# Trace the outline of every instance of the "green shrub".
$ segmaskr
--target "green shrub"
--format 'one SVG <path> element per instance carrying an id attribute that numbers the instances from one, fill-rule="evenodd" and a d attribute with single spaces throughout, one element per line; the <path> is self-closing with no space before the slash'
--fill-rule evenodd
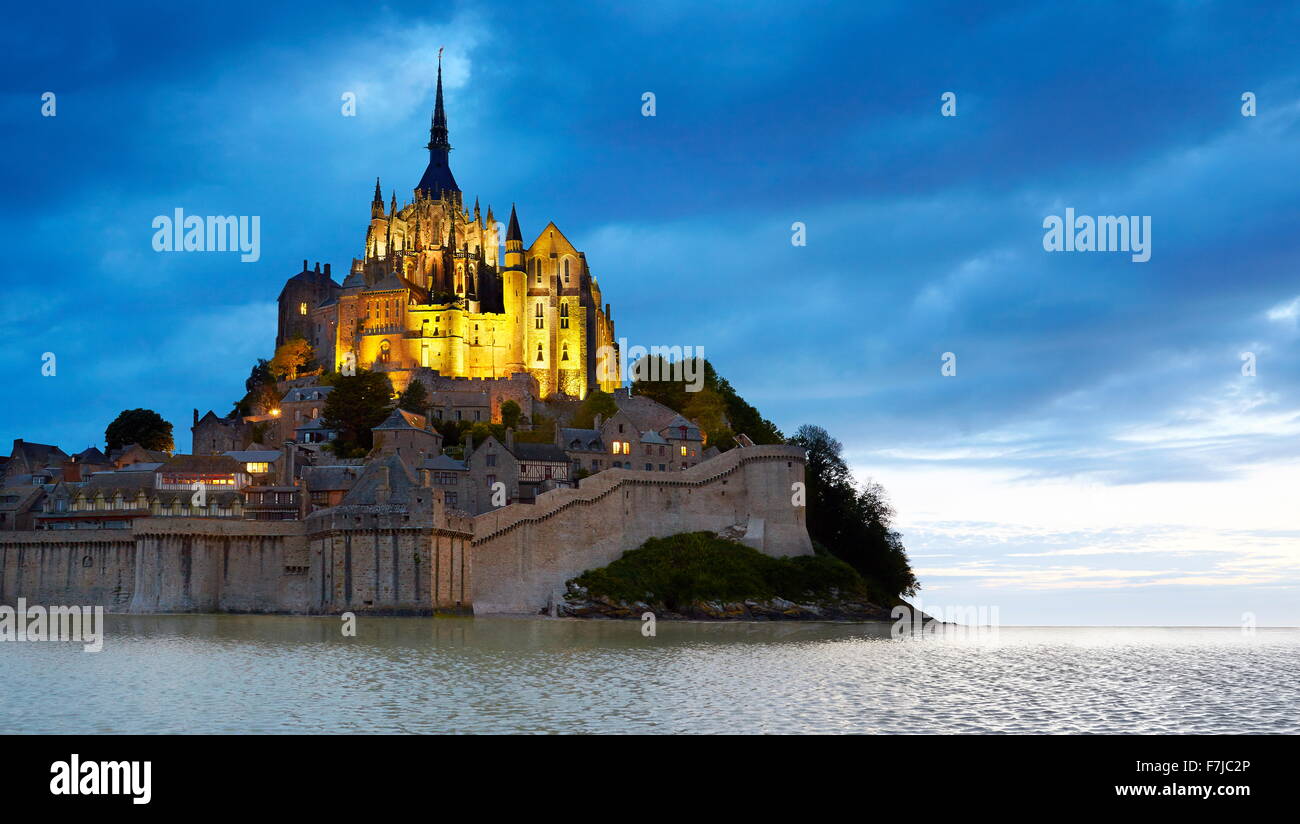
<path id="1" fill-rule="evenodd" d="M 574 581 L 594 596 L 604 596 L 615 600 L 660 603 L 672 610 L 698 600 L 742 601 L 747 599 L 766 600 L 777 596 L 792 600 L 827 597 L 833 588 L 842 596 L 871 597 L 867 582 L 849 565 L 831 556 L 770 557 L 753 548 L 725 540 L 709 532 L 693 532 L 649 540 L 605 567 L 585 572 Z"/>

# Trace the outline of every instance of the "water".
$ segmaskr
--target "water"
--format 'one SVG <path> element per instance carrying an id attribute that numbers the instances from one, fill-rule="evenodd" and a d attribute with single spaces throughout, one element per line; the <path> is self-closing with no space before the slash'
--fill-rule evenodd
<path id="1" fill-rule="evenodd" d="M 995 639 L 967 634 L 892 640 L 887 626 L 789 623 L 757 624 L 659 622 L 657 638 L 643 638 L 636 623 L 493 619 L 359 618 L 357 638 L 343 638 L 338 618 L 255 616 L 109 616 L 104 651 L 92 655 L 69 643 L 0 642 L 0 733 L 551 733 L 1040 733 L 1300 733 L 1300 630 L 1178 629 L 1003 628 Z"/>

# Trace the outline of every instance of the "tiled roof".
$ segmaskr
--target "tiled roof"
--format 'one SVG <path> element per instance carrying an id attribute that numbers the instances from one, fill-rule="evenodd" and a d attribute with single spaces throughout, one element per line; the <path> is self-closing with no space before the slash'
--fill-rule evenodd
<path id="1" fill-rule="evenodd" d="M 34 468 L 40 468 L 53 463 L 61 463 L 69 457 L 65 452 L 56 446 L 22 441 L 15 441 L 11 457 L 15 459 L 21 458 L 26 461 L 28 466 Z"/>
<path id="2" fill-rule="evenodd" d="M 603 439 L 598 429 L 566 428 L 561 427 L 560 432 L 560 439 L 562 448 L 588 451 L 604 451 Z M 575 441 L 579 442 L 577 446 L 573 445 Z"/>
<path id="3" fill-rule="evenodd" d="M 382 481 L 383 471 L 387 467 L 389 493 L 386 505 L 399 505 L 409 503 L 412 490 L 418 486 L 405 463 L 397 455 L 393 454 L 376 460 L 367 465 L 361 476 L 343 498 L 341 506 L 367 506 L 379 504 L 378 490 Z"/>
<path id="4" fill-rule="evenodd" d="M 131 489 L 140 488 L 152 491 L 155 485 L 155 473 L 151 471 L 115 471 L 94 473 L 83 483 L 83 489 L 90 493 L 102 489 Z M 138 464 L 133 466 L 142 466 Z"/>
<path id="5" fill-rule="evenodd" d="M 552 443 L 525 443 L 516 443 L 512 452 L 517 459 L 525 461 L 535 461 L 567 463 L 569 459 L 563 449 Z"/>
<path id="6" fill-rule="evenodd" d="M 109 464 L 109 459 L 97 447 L 90 447 L 74 456 L 75 460 L 80 463 L 95 464 Z"/>
<path id="7" fill-rule="evenodd" d="M 282 457 L 282 453 L 277 450 L 235 450 L 222 453 L 242 463 L 257 462 L 264 462 L 268 463 L 277 461 Z"/>
<path id="8" fill-rule="evenodd" d="M 282 403 L 306 402 L 314 400 L 323 400 L 333 391 L 334 387 L 330 386 L 309 386 L 307 387 L 295 387 L 290 389 L 282 399 Z"/>
<path id="9" fill-rule="evenodd" d="M 385 421 L 373 428 L 373 431 L 388 430 L 415 430 L 429 432 L 420 425 L 423 420 L 422 416 L 407 412 L 399 408 L 395 408 Z"/>
<path id="10" fill-rule="evenodd" d="M 241 472 L 243 468 L 237 461 L 225 455 L 175 455 L 160 466 L 159 471 L 164 473 L 179 472 L 184 472 L 218 474 L 235 474 Z"/>
<path id="11" fill-rule="evenodd" d="M 465 463 L 454 459 L 447 455 L 443 454 L 435 457 L 427 459 L 420 464 L 419 468 L 424 469 L 438 471 L 467 471 L 467 467 Z"/>
<path id="12" fill-rule="evenodd" d="M 350 489 L 355 483 L 363 468 L 359 466 L 348 466 L 332 465 L 330 466 L 309 466 L 303 468 L 303 479 L 308 491 L 343 490 Z"/>

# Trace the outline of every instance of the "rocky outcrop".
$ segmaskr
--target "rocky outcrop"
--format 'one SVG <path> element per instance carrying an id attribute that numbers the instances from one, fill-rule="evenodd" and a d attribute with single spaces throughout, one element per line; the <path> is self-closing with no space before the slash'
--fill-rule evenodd
<path id="1" fill-rule="evenodd" d="M 889 609 L 865 601 L 841 598 L 835 592 L 829 597 L 812 602 L 797 603 L 778 597 L 765 600 L 725 601 L 697 601 L 671 609 L 660 603 L 616 601 L 605 596 L 592 596 L 583 588 L 570 581 L 563 597 L 542 612 L 556 617 L 599 619 L 640 619 L 645 612 L 652 612 L 658 620 L 825 621 L 893 621 Z"/>

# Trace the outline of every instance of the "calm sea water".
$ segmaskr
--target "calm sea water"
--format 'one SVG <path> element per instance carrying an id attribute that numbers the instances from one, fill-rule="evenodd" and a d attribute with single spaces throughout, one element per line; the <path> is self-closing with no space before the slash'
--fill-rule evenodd
<path id="1" fill-rule="evenodd" d="M 89 655 L 73 644 L 0 642 L 0 733 L 502 733 L 735 733 L 1300 733 L 1300 630 L 1176 629 L 1003 628 L 995 637 L 960 632 L 893 641 L 885 625 L 659 623 L 657 638 L 642 637 L 638 623 L 494 618 L 465 619 L 359 618 L 357 638 L 343 638 L 337 618 L 250 616 L 109 616 L 104 651 Z"/>

